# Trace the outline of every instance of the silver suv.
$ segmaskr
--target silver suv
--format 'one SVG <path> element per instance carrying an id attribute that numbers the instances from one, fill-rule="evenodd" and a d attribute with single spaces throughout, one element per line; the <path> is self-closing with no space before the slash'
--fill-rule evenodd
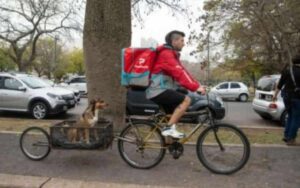
<path id="1" fill-rule="evenodd" d="M 65 113 L 69 109 L 75 107 L 75 100 L 73 92 L 62 88 L 54 87 L 50 87 L 39 78 L 28 74 L 0 73 L 0 110 L 7 111 L 12 111 L 27 112 L 31 113 L 34 118 L 38 119 L 42 119 L 47 117 L 47 115 L 52 114 Z"/>
<path id="2" fill-rule="evenodd" d="M 248 88 L 244 83 L 240 82 L 223 82 L 221 83 L 220 83 L 211 89 L 211 92 L 216 93 L 222 98 L 225 99 L 235 99 L 243 102 L 247 102 L 249 97 L 249 93 Z"/>
<path id="3" fill-rule="evenodd" d="M 255 97 L 253 100 L 252 107 L 253 105 L 253 110 L 264 119 L 275 120 L 280 121 L 282 126 L 285 126 L 287 118 L 287 113 L 280 93 L 279 92 L 278 99 L 276 102 L 272 102 L 272 99 L 274 95 L 276 84 L 279 80 L 280 79 L 280 75 L 267 75 L 259 79 L 255 93 Z"/>

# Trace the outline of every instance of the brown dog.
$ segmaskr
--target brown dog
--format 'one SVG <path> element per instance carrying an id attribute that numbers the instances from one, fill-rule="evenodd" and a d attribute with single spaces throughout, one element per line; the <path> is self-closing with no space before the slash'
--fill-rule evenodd
<path id="1" fill-rule="evenodd" d="M 84 112 L 83 113 L 78 123 L 74 124 L 76 125 L 73 125 L 78 128 L 71 129 L 68 132 L 68 139 L 73 143 L 82 138 L 86 141 L 84 142 L 88 144 L 90 143 L 90 132 L 89 128 L 94 127 L 98 121 L 99 119 L 99 111 L 105 108 L 109 105 L 102 100 L 98 99 L 95 100 L 91 100 L 88 106 Z M 97 140 L 98 138 L 97 130 L 94 130 L 94 135 Z M 82 131 L 77 127 L 80 127 L 84 128 L 84 131 Z"/>

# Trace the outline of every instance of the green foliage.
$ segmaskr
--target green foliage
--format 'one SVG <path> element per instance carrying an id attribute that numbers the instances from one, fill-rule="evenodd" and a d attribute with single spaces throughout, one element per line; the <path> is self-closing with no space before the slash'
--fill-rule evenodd
<path id="1" fill-rule="evenodd" d="M 68 72 L 76 74 L 83 75 L 85 72 L 85 68 L 83 58 L 83 50 L 81 49 L 75 49 L 70 52 L 66 54 L 68 63 L 69 64 L 68 71 Z"/>
<path id="2" fill-rule="evenodd" d="M 59 40 L 56 40 L 50 37 L 46 37 L 44 38 L 40 38 L 37 44 L 37 54 L 35 59 L 31 67 L 31 69 L 35 71 L 39 76 L 47 76 L 49 79 L 52 78 L 59 81 L 68 73 L 77 74 L 81 75 L 85 73 L 85 69 L 83 61 L 83 49 L 73 49 L 69 51 L 64 50 Z"/>
<path id="3" fill-rule="evenodd" d="M 250 80 L 255 83 L 256 77 L 265 74 L 272 74 L 280 72 L 283 66 L 289 62 L 289 54 L 293 54 L 300 53 L 300 0 L 288 0 L 284 1 L 276 0 L 270 0 L 266 1 L 260 0 L 207 0 L 204 4 L 205 13 L 201 16 L 203 33 L 209 33 L 210 29 L 215 34 L 211 35 L 214 39 L 210 39 L 210 46 L 214 44 L 221 44 L 225 52 L 223 57 L 226 61 L 220 65 L 219 69 L 223 69 L 227 66 L 226 70 L 231 72 L 235 70 L 239 72 L 243 80 Z M 201 34 L 199 42 L 199 51 L 205 52 L 207 48 L 207 34 Z"/>
<path id="4" fill-rule="evenodd" d="M 0 72 L 9 71 L 15 70 L 15 68 L 16 68 L 14 63 L 12 61 L 5 53 L 5 51 L 8 49 L 2 48 L 0 50 Z"/>

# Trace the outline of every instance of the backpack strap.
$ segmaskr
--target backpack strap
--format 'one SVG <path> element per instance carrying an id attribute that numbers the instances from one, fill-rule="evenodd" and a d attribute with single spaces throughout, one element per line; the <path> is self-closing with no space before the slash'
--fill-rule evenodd
<path id="1" fill-rule="evenodd" d="M 290 66 L 290 70 L 289 68 L 290 72 L 290 74 L 294 85 L 296 89 L 297 88 L 298 88 L 294 75 L 293 66 Z"/>

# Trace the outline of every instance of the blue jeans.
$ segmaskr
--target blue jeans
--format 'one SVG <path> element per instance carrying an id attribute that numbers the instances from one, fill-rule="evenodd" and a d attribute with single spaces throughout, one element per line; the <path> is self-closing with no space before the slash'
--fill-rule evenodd
<path id="1" fill-rule="evenodd" d="M 287 110 L 288 114 L 288 118 L 284 133 L 284 137 L 288 140 L 295 139 L 297 135 L 297 132 L 300 125 L 300 99 L 292 99 L 291 101 L 290 108 Z"/>

